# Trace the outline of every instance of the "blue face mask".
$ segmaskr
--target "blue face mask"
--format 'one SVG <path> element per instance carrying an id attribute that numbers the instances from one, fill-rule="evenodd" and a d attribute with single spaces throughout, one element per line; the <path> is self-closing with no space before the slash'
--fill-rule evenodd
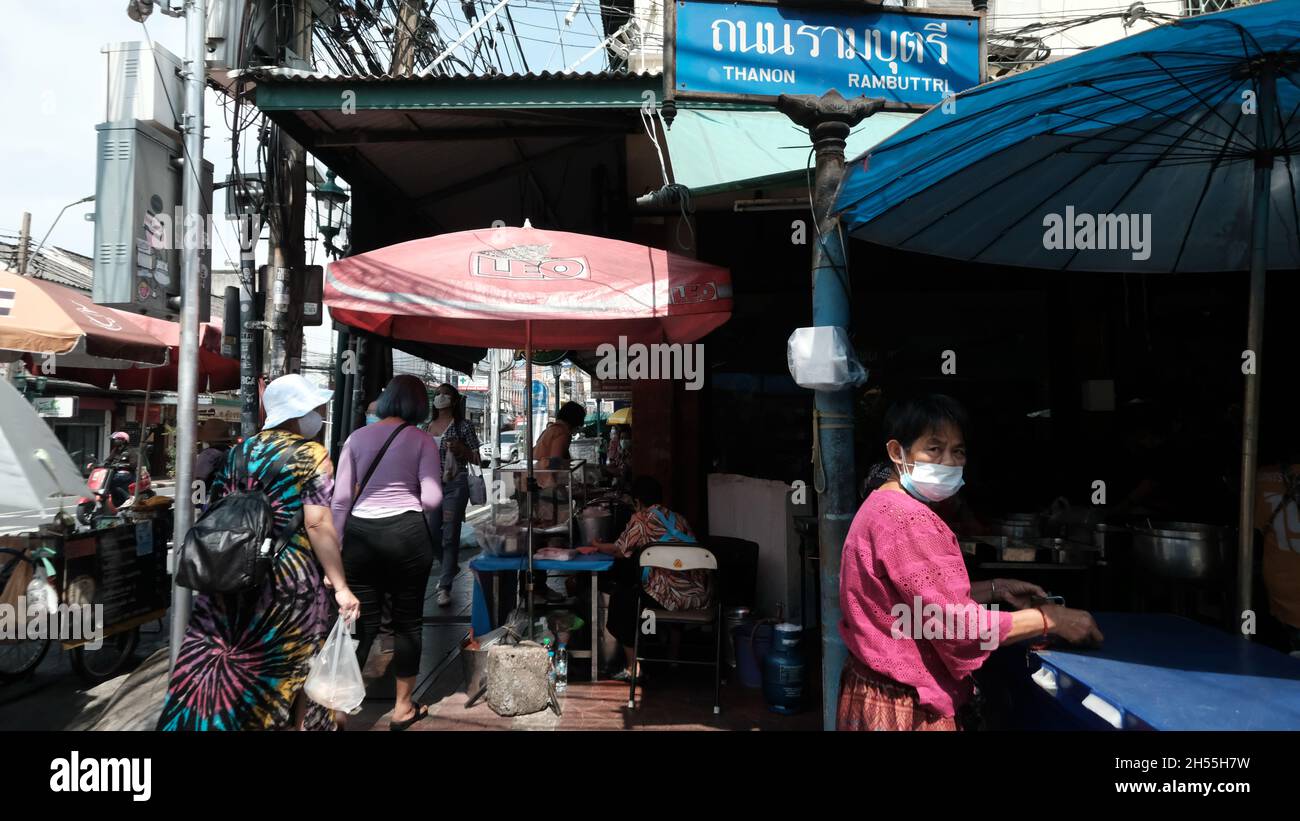
<path id="1" fill-rule="evenodd" d="M 929 503 L 942 501 L 954 495 L 964 485 L 963 468 L 959 466 L 949 466 L 933 463 L 915 462 L 908 470 L 905 462 L 900 468 L 900 483 L 904 490 L 920 501 Z"/>
<path id="2" fill-rule="evenodd" d="M 366 424 L 369 425 L 374 424 L 380 421 L 380 417 L 374 414 L 366 414 Z"/>

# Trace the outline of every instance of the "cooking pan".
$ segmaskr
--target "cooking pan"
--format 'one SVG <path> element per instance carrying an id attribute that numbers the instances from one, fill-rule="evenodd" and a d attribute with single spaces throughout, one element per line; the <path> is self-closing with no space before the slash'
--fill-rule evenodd
<path id="1" fill-rule="evenodd" d="M 1224 564 L 1224 550 L 1231 534 L 1228 528 L 1212 524 L 1185 522 L 1150 522 L 1133 528 L 1133 548 L 1139 562 L 1147 571 L 1164 578 L 1184 580 L 1203 580 L 1213 577 Z"/>

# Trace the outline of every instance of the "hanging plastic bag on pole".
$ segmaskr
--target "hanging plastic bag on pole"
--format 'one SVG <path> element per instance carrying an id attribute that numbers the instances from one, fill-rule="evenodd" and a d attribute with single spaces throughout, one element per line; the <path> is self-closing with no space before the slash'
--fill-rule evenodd
<path id="1" fill-rule="evenodd" d="M 313 701 L 325 707 L 351 714 L 358 712 L 365 697 L 365 686 L 359 663 L 356 657 L 356 642 L 351 636 L 346 621 L 340 616 L 319 653 L 311 660 L 309 673 L 304 686 L 307 696 Z"/>
<path id="2" fill-rule="evenodd" d="M 789 338 L 787 353 L 789 371 L 798 385 L 814 390 L 838 390 L 862 384 L 868 377 L 867 371 L 858 360 L 845 329 L 837 326 L 797 328 Z"/>

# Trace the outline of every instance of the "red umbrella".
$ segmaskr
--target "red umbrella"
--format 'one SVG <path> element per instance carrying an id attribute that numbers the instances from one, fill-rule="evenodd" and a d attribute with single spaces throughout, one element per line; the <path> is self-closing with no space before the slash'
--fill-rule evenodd
<path id="1" fill-rule="evenodd" d="M 129 367 L 113 369 L 57 367 L 59 377 L 107 388 L 115 376 L 118 390 L 164 390 L 173 391 L 177 390 L 180 335 L 180 325 L 175 322 L 131 314 L 100 306 L 101 311 L 117 316 L 128 317 L 171 350 L 167 363 L 158 367 Z M 221 324 L 201 323 L 199 330 L 199 366 L 198 383 L 200 391 L 233 390 L 239 386 L 239 360 L 222 356 L 220 352 L 222 333 Z"/>
<path id="2" fill-rule="evenodd" d="M 333 262 L 325 284 L 325 298 L 333 317 L 344 324 L 391 338 L 481 347 L 529 347 L 589 350 L 625 335 L 630 342 L 691 342 L 727 321 L 732 308 L 729 270 L 654 248 L 593 236 L 535 229 L 523 226 L 452 233 L 398 244 Z"/>
<path id="3" fill-rule="evenodd" d="M 325 301 L 336 321 L 389 338 L 481 347 L 525 348 L 527 384 L 531 384 L 532 348 L 590 350 L 625 336 L 629 343 L 693 343 L 729 319 L 732 305 L 729 270 L 651 247 L 587 235 L 534 229 L 526 222 L 524 227 L 502 227 L 452 233 L 398 244 L 332 263 L 325 284 Z M 525 415 L 529 498 L 533 493 L 532 413 Z M 532 515 L 527 522 L 531 546 Z M 531 580 L 528 598 L 531 625 Z M 530 580 L 532 554 L 528 551 Z"/>
<path id="4" fill-rule="evenodd" d="M 0 349 L 31 354 L 35 359 L 47 354 L 57 355 L 56 364 L 81 364 L 93 367 L 122 367 L 134 362 L 158 365 L 167 361 L 167 345 L 150 333 L 144 318 L 95 304 L 89 296 L 70 288 L 46 281 L 0 270 Z"/>

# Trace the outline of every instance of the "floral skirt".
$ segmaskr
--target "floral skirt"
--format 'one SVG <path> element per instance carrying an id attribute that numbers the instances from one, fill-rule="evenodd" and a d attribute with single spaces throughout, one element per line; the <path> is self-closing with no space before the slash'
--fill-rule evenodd
<path id="1" fill-rule="evenodd" d="M 843 731 L 885 730 L 890 731 L 954 731 L 960 728 L 955 718 L 932 712 L 921 706 L 915 688 L 897 683 L 874 672 L 850 653 L 842 670 L 837 715 L 836 730 Z"/>

